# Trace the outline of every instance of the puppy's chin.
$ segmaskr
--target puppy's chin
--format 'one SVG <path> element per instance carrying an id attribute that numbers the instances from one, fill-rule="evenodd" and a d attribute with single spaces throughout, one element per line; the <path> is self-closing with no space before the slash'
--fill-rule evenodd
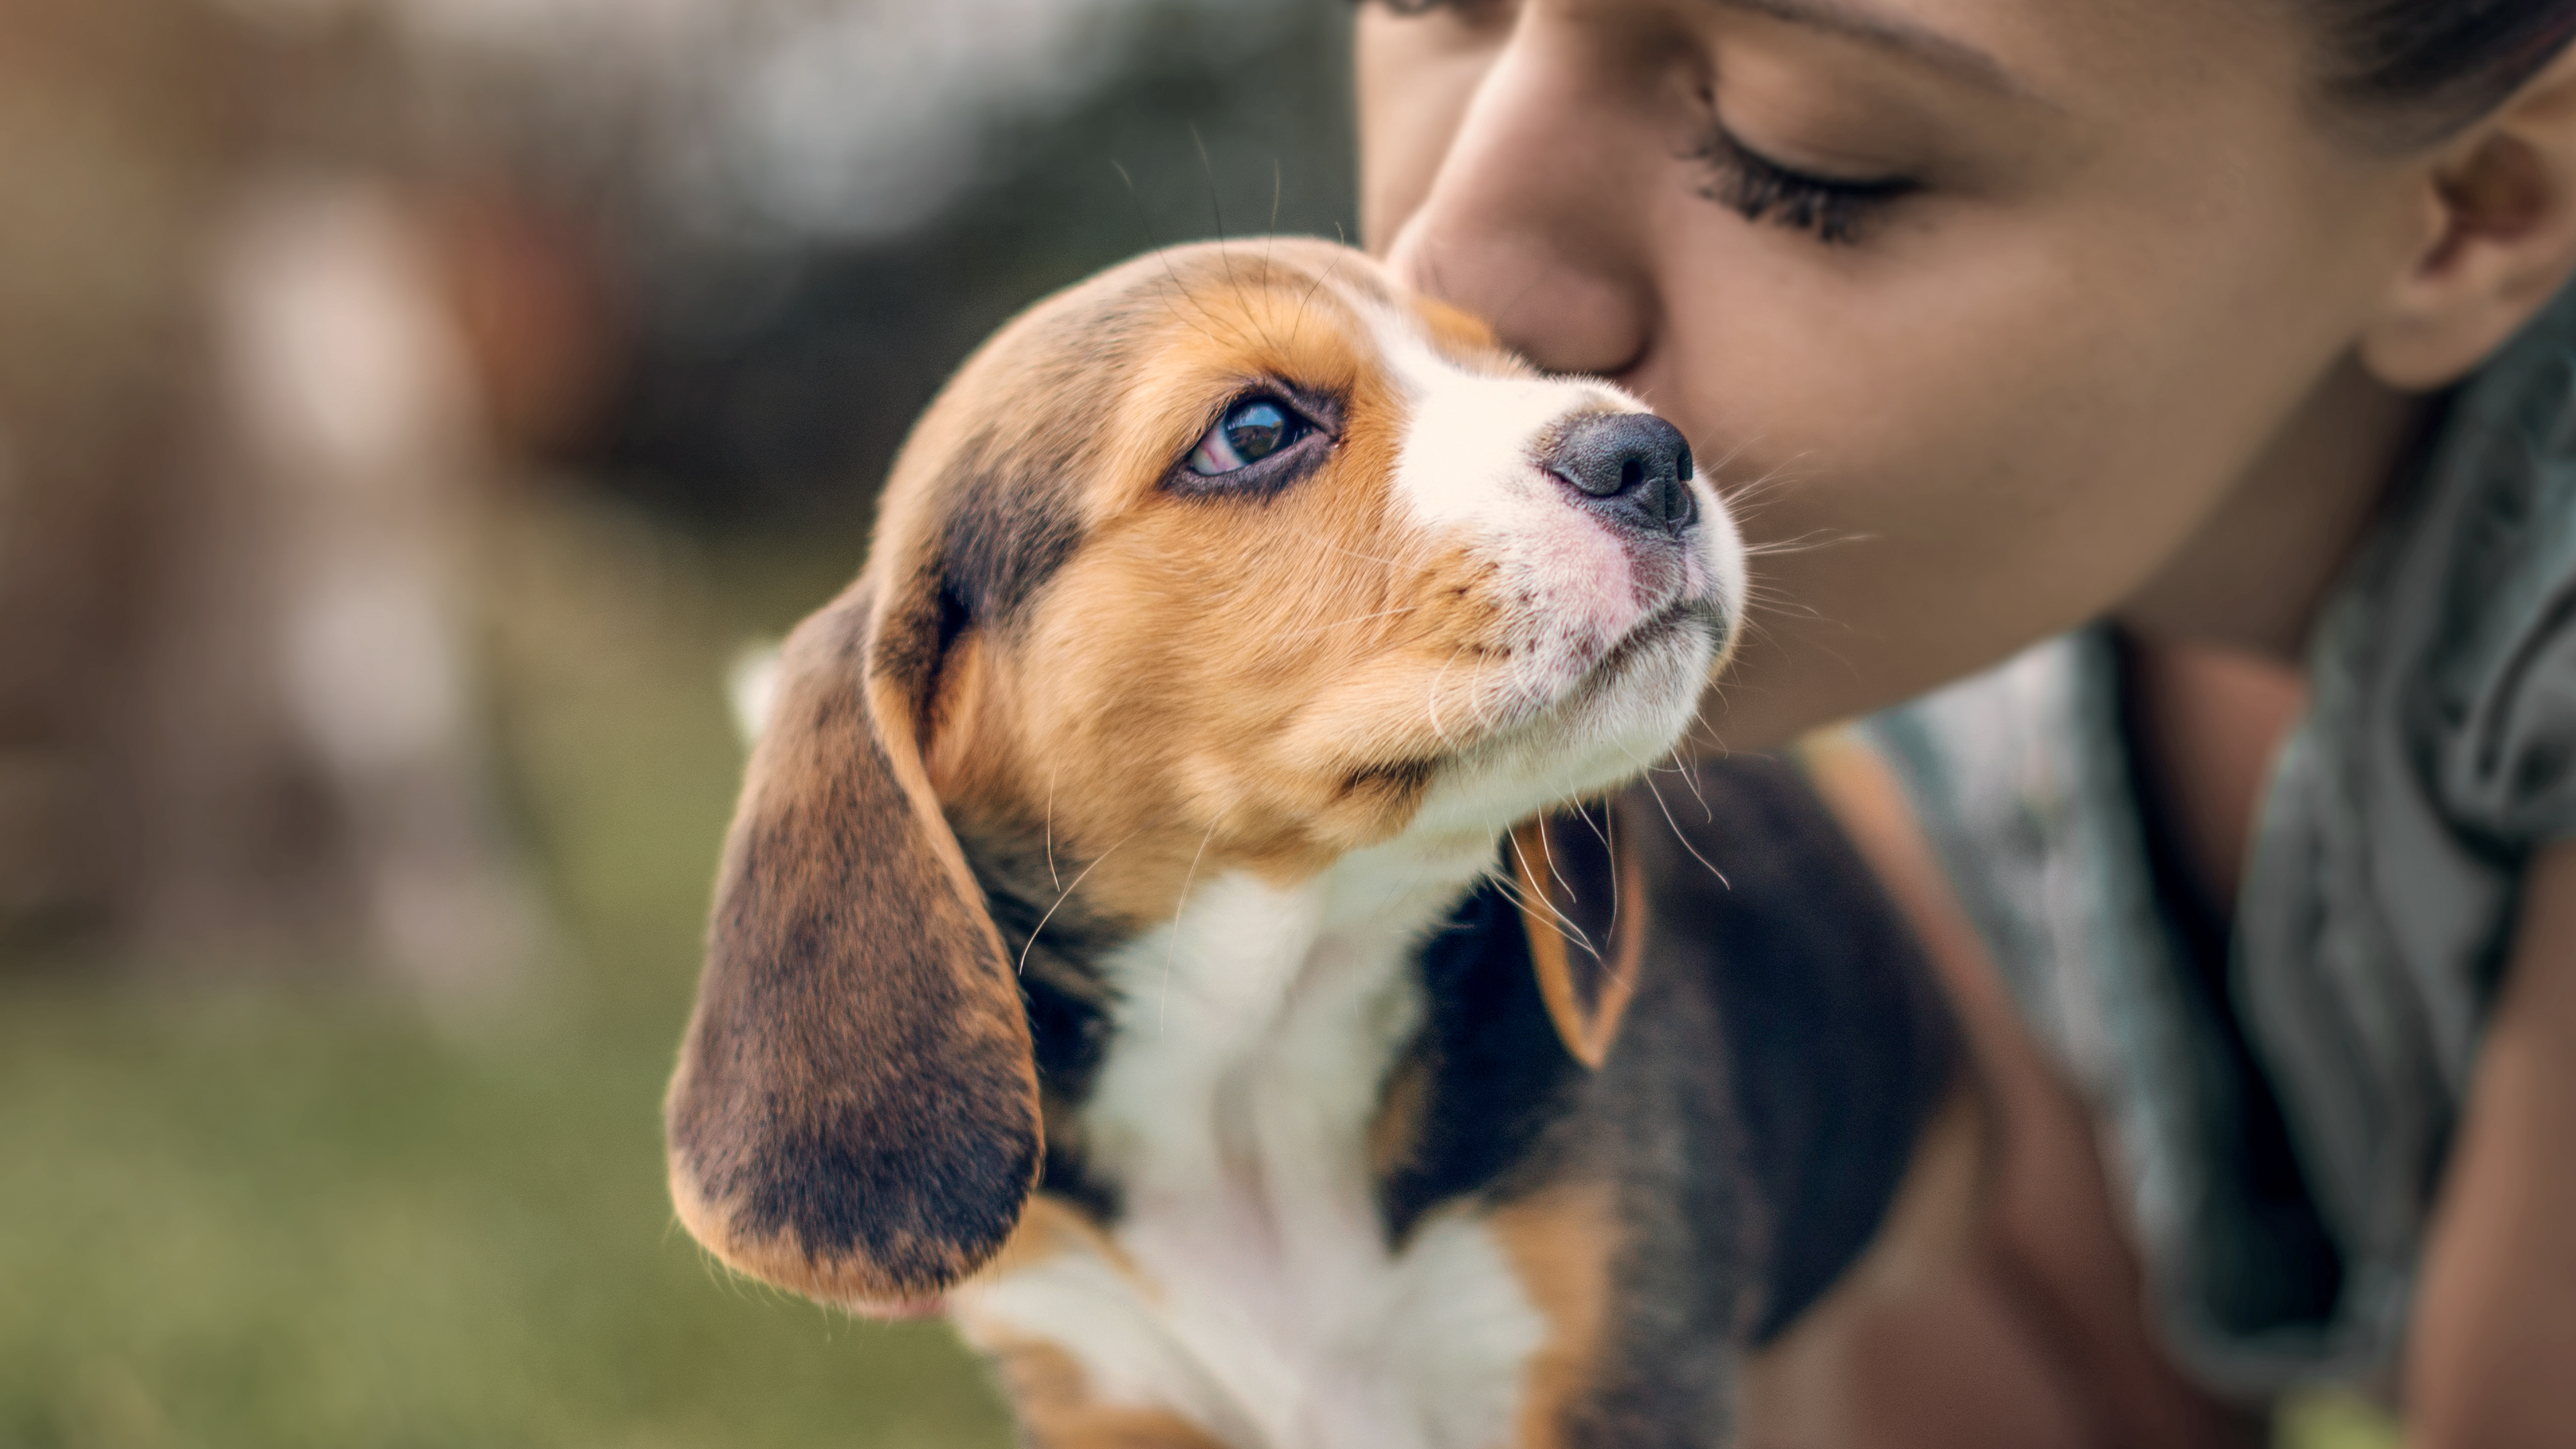
<path id="1" fill-rule="evenodd" d="M 1643 624 L 1562 695 L 1527 718 L 1463 749 L 1439 769 L 1405 835 L 1428 839 L 1495 830 L 1543 811 L 1627 783 L 1659 763 L 1678 744 L 1696 716 L 1700 697 L 1721 656 L 1714 611 L 1676 609 Z"/>

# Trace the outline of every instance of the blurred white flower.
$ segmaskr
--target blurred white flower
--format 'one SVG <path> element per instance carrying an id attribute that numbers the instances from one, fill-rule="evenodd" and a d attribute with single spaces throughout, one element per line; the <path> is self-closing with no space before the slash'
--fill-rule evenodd
<path id="1" fill-rule="evenodd" d="M 738 739 L 747 749 L 757 743 L 774 711 L 782 676 L 782 648 L 777 639 L 758 639 L 745 642 L 733 653 L 725 674 L 726 696 Z"/>

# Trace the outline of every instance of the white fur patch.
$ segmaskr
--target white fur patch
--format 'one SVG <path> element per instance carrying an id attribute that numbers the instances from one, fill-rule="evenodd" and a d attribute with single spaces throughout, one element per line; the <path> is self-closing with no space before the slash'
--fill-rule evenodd
<path id="1" fill-rule="evenodd" d="M 1077 1250 L 963 1290 L 954 1303 L 967 1330 L 1039 1336 L 1072 1354 L 1102 1402 L 1167 1408 L 1240 1449 L 1482 1449 L 1507 1441 L 1526 1361 L 1548 1329 L 1483 1227 L 1458 1217 L 1427 1222 L 1398 1255 L 1385 1249 L 1365 1144 L 1391 1065 L 1420 1020 L 1413 952 L 1492 858 L 1485 848 L 1406 842 L 1353 855 L 1307 886 L 1283 892 L 1241 875 L 1206 882 L 1174 923 L 1121 949 L 1108 968 L 1121 995 L 1116 1040 L 1083 1118 L 1087 1143 L 1124 1190 L 1125 1210 L 1112 1234 L 1142 1283 Z"/>
<path id="2" fill-rule="evenodd" d="M 1588 414 L 1648 411 L 1630 395 L 1601 380 L 1493 376 L 1465 369 L 1433 350 L 1411 316 L 1381 309 L 1370 315 L 1383 362 L 1410 410 L 1392 496 L 1436 546 L 1459 546 L 1494 566 L 1514 637 L 1514 667 L 1477 682 L 1474 723 L 1493 735 L 1446 772 L 1427 809 L 1458 829 L 1480 820 L 1497 828 L 1536 810 L 1641 774 L 1678 739 L 1718 659 L 1702 628 L 1637 651 L 1624 674 L 1567 708 L 1567 700 L 1642 624 L 1680 600 L 1702 601 L 1731 635 L 1741 617 L 1747 584 L 1743 545 L 1733 519 L 1705 476 L 1689 482 L 1699 504 L 1699 523 L 1683 538 L 1677 578 L 1649 579 L 1628 548 L 1541 465 L 1545 441 L 1567 422 Z"/>

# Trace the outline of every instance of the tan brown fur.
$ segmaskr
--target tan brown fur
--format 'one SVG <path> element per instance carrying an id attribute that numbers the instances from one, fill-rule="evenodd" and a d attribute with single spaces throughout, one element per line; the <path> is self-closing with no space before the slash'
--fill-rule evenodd
<path id="1" fill-rule="evenodd" d="M 1429 1065 L 1418 1058 L 1409 1058 L 1399 1065 L 1386 1086 L 1383 1101 L 1368 1135 L 1368 1155 L 1372 1175 L 1381 1182 L 1413 1158 L 1423 1129 L 1431 1087 Z"/>
<path id="2" fill-rule="evenodd" d="M 1612 1289 L 1612 1267 L 1619 1245 L 1617 1218 L 1606 1184 L 1559 1187 L 1497 1209 L 1485 1219 L 1533 1303 L 1550 1324 L 1549 1336 L 1525 1370 L 1515 1449 L 1560 1449 L 1568 1409 L 1593 1382 L 1605 1344 Z"/>
<path id="3" fill-rule="evenodd" d="M 1547 820 L 1527 821 L 1510 832 L 1512 863 L 1533 962 L 1548 1013 L 1569 1053 L 1589 1068 L 1599 1068 L 1607 1056 L 1622 1017 L 1634 995 L 1646 936 L 1645 885 L 1633 854 L 1613 854 L 1620 877 L 1619 892 L 1634 905 L 1614 918 L 1601 965 L 1579 973 L 1564 922 L 1571 902 L 1559 903 Z"/>
<path id="4" fill-rule="evenodd" d="M 1015 1410 L 1025 1443 L 1033 1449 L 1227 1449 L 1223 1442 L 1176 1414 L 1156 1409 L 1108 1405 L 1098 1402 L 1080 1365 L 1065 1350 L 1044 1341 L 1024 1338 L 999 1341 L 986 1349 Z"/>

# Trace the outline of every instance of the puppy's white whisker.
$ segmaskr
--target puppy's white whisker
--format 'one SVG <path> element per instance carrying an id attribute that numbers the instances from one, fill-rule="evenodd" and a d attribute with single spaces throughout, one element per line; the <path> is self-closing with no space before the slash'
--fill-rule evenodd
<path id="1" fill-rule="evenodd" d="M 1134 203 L 1153 253 L 1160 261 L 1167 279 L 1171 285 L 1170 293 L 1164 298 L 1168 312 L 1176 318 L 1180 315 L 1177 299 L 1188 300 L 1213 332 L 1230 329 L 1209 309 L 1195 291 L 1184 283 L 1172 262 L 1169 249 L 1163 247 L 1155 240 L 1151 224 L 1145 213 L 1141 195 L 1126 167 L 1113 159 L 1110 165 L 1118 172 Z M 1242 342 L 1241 332 L 1234 332 L 1233 341 Z"/>
<path id="2" fill-rule="evenodd" d="M 1724 886 L 1731 890 L 1731 884 L 1726 875 L 1703 856 L 1678 824 L 1659 788 L 1654 783 L 1650 774 L 1642 778 L 1677 839 L 1691 856 Z"/>
<path id="3" fill-rule="evenodd" d="M 1300 336 L 1308 307 L 1316 294 L 1338 271 L 1342 259 L 1337 256 L 1327 268 L 1315 278 L 1301 298 L 1298 309 L 1292 321 L 1290 336 L 1292 343 Z"/>
<path id="4" fill-rule="evenodd" d="M 1197 312 L 1212 334 L 1223 332 L 1232 334 L 1230 340 L 1239 345 L 1245 340 L 1241 332 L 1232 328 L 1214 313 L 1196 291 L 1185 284 L 1172 263 L 1169 250 L 1158 248 L 1155 254 L 1160 261 L 1171 289 L 1163 298 L 1168 314 L 1177 319 L 1181 316 L 1179 303 L 1185 299 Z M 1127 182 L 1132 195 L 1134 186 L 1123 165 L 1112 163 Z M 1137 200 L 1141 215 L 1142 204 L 1140 196 Z"/>
<path id="5" fill-rule="evenodd" d="M 1181 935 L 1181 919 L 1187 910 L 1190 890 L 1198 867 L 1224 816 L 1212 821 L 1186 873 L 1175 908 L 1170 935 L 1170 944 L 1157 996 L 1157 1036 L 1162 1035 L 1167 1022 L 1169 989 L 1177 958 Z"/>
<path id="6" fill-rule="evenodd" d="M 1601 830 L 1601 837 L 1609 862 L 1609 886 L 1611 894 L 1611 907 L 1608 930 L 1612 943 L 1617 941 L 1621 906 L 1620 889 L 1621 873 L 1616 847 L 1611 837 L 1615 832 L 1615 823 L 1606 805 Z"/>
<path id="7" fill-rule="evenodd" d="M 1419 611 L 1424 606 L 1417 604 L 1362 615 L 1335 621 L 1305 629 L 1290 631 L 1274 637 L 1280 640 L 1296 639 L 1374 620 L 1401 616 Z"/>
<path id="8" fill-rule="evenodd" d="M 1748 545 L 1745 551 L 1748 557 L 1768 557 L 1810 552 L 1837 546 L 1871 541 L 1877 536 L 1867 533 L 1815 530 L 1793 538 Z"/>
<path id="9" fill-rule="evenodd" d="M 1052 829 L 1052 819 L 1057 787 L 1061 771 L 1061 760 L 1051 764 L 1045 819 L 1044 850 L 1050 873 L 1050 883 L 1061 892 L 1065 889 L 1059 875 L 1053 850 Z"/>
<path id="10" fill-rule="evenodd" d="M 1070 884 L 1063 887 L 1055 903 L 1051 905 L 1031 931 L 1015 966 L 1015 974 L 1024 975 L 1026 960 L 1035 943 L 1052 917 L 1088 875 L 1098 868 L 1117 849 L 1143 830 L 1144 826 L 1139 826 L 1106 849 L 1079 873 Z"/>
<path id="11" fill-rule="evenodd" d="M 1714 462 L 1704 462 L 1699 470 L 1713 480 L 1736 461 L 1761 435 L 1757 433 L 1739 440 Z"/>
<path id="12" fill-rule="evenodd" d="M 1543 858 L 1548 868 L 1548 877 L 1554 880 L 1557 885 L 1565 888 L 1569 897 L 1579 903 L 1579 898 L 1558 868 L 1553 856 L 1552 840 L 1549 831 L 1545 828 L 1547 816 L 1542 815 L 1537 836 Z"/>
<path id="13" fill-rule="evenodd" d="M 1698 782 L 1698 771 L 1694 766 L 1675 760 L 1673 769 L 1684 781 L 1702 806 L 1706 822 L 1712 826 L 1715 822 L 1714 812 Z"/>
<path id="14" fill-rule="evenodd" d="M 1579 894 L 1558 867 L 1554 859 L 1552 837 L 1543 824 L 1538 833 L 1538 838 L 1548 865 L 1549 873 L 1559 886 L 1564 887 L 1569 900 L 1580 904 Z M 1582 814 L 1578 806 L 1575 813 Z"/>
<path id="15" fill-rule="evenodd" d="M 1609 817 L 1608 802 L 1604 801 L 1604 821 L 1599 823 L 1594 822 L 1587 808 L 1579 804 L 1573 807 L 1573 813 L 1587 825 L 1606 848 L 1610 845 L 1609 837 L 1604 828 Z"/>
<path id="16" fill-rule="evenodd" d="M 1543 889 L 1534 892 L 1506 872 L 1499 880 L 1505 893 L 1524 913 L 1525 918 L 1543 919 L 1566 943 L 1580 945 L 1587 951 L 1597 951 L 1586 934 L 1549 899 Z M 1506 838 L 1516 858 L 1520 858 L 1524 870 L 1531 870 L 1515 836 L 1507 833 Z"/>
<path id="17" fill-rule="evenodd" d="M 1774 465 L 1760 476 L 1741 484 L 1719 483 L 1719 469 L 1708 470 L 1708 476 L 1729 507 L 1740 516 L 1758 516 L 1760 510 L 1757 504 L 1787 485 L 1801 480 L 1803 476 L 1797 469 L 1810 456 L 1802 452 Z"/>
<path id="18" fill-rule="evenodd" d="M 1217 251 L 1228 289 L 1239 302 L 1249 295 L 1237 276 L 1233 264 L 1234 248 L 1223 218 L 1221 200 L 1213 175 L 1212 163 L 1201 132 L 1193 121 L 1188 128 L 1201 162 L 1219 245 Z M 1268 335 L 1260 319 L 1247 308 L 1247 317 L 1260 341 L 1272 351 L 1278 350 L 1276 341 Z"/>
<path id="19" fill-rule="evenodd" d="M 1323 547 L 1335 552 L 1393 569 L 1399 569 L 1407 566 L 1397 561 L 1366 554 L 1326 541 L 1321 541 Z"/>
<path id="20" fill-rule="evenodd" d="M 1446 673 L 1467 646 L 1460 645 L 1434 675 L 1427 692 L 1427 698 L 1431 729 L 1436 742 L 1444 746 L 1452 743 L 1440 719 L 1441 685 Z"/>

